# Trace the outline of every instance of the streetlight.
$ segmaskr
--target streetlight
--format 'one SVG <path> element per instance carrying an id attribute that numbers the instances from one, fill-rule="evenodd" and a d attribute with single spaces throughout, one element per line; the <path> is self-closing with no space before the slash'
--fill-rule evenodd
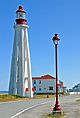
<path id="1" fill-rule="evenodd" d="M 55 34 L 55 35 L 52 39 L 54 43 L 55 47 L 55 57 L 56 71 L 56 102 L 55 107 L 54 107 L 52 112 L 54 113 L 52 114 L 57 113 L 61 113 L 61 109 L 58 99 L 58 42 L 60 39 L 58 36 L 58 34 Z"/>

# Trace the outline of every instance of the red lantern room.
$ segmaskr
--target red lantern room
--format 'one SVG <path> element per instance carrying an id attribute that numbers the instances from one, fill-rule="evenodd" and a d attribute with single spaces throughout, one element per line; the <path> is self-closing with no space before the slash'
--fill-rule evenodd
<path id="1" fill-rule="evenodd" d="M 26 25 L 27 23 L 26 17 L 26 13 L 21 5 L 20 7 L 19 5 L 19 8 L 16 12 L 16 24 L 22 24 Z"/>

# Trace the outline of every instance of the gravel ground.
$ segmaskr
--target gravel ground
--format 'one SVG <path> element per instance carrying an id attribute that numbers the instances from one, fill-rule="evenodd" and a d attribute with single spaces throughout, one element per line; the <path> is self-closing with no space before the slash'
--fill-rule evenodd
<path id="1" fill-rule="evenodd" d="M 79 99 L 80 99 L 80 95 L 70 95 L 66 96 L 61 96 L 60 98 L 60 102 L 62 107 L 62 111 L 63 110 L 65 115 L 62 117 L 60 118 L 80 118 L 80 101 L 76 101 Z M 23 113 L 16 117 L 17 118 L 51 118 L 48 116 L 46 116 L 52 112 L 53 104 L 54 104 L 54 100 L 53 99 L 53 103 L 50 103 L 45 105 L 39 106 L 33 109 L 27 111 Z"/>
<path id="2" fill-rule="evenodd" d="M 65 114 L 64 118 L 80 118 L 80 101 L 76 101 L 80 99 L 80 94 L 78 95 L 71 95 L 66 97 L 66 100 L 65 98 L 63 103 L 62 101 L 62 106 L 65 113 Z"/>

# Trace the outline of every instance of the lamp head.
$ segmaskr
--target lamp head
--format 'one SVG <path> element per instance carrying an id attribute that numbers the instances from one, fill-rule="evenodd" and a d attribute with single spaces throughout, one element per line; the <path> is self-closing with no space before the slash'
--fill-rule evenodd
<path id="1" fill-rule="evenodd" d="M 55 35 L 52 39 L 55 45 L 58 45 L 58 41 L 61 39 L 58 37 L 58 34 L 55 34 Z"/>

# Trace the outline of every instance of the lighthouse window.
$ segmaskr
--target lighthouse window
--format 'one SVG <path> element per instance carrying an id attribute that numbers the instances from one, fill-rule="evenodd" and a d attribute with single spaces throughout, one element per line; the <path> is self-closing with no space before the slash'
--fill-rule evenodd
<path id="1" fill-rule="evenodd" d="M 25 13 L 18 12 L 16 17 L 19 19 L 20 18 L 21 19 L 25 19 Z"/>
<path id="2" fill-rule="evenodd" d="M 20 14 L 20 18 L 22 18 L 22 16 L 24 15 Z"/>

